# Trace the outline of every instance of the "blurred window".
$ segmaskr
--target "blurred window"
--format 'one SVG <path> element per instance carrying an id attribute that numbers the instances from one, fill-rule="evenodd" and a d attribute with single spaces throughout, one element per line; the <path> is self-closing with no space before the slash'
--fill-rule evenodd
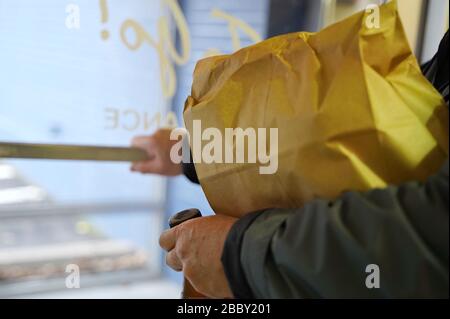
<path id="1" fill-rule="evenodd" d="M 134 135 L 149 133 L 157 129 L 159 117 L 164 119 L 170 106 L 163 93 L 158 52 L 144 42 L 140 51 L 130 47 L 142 36 L 158 37 L 157 25 L 161 18 L 168 15 L 167 6 L 158 1 L 97 1 L 85 0 L 64 2 L 48 0 L 0 0 L 0 142 L 67 144 L 102 146 L 127 146 Z M 0 160 L 0 296 L 10 296 L 44 290 L 65 289 L 66 267 L 74 263 L 79 266 L 84 286 L 100 283 L 127 282 L 158 277 L 161 272 L 161 254 L 158 244 L 158 236 L 163 226 L 166 183 L 163 178 L 130 174 L 128 163 L 114 163 L 36 160 Z"/>

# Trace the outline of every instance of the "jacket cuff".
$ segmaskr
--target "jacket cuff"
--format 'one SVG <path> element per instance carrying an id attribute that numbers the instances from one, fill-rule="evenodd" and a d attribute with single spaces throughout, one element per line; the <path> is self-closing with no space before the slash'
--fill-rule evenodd
<path id="1" fill-rule="evenodd" d="M 191 162 L 192 163 L 182 163 L 183 170 L 183 174 L 193 183 L 198 184 L 200 184 L 196 171 L 195 166 L 193 163 L 192 159 Z"/>
<path id="2" fill-rule="evenodd" d="M 225 243 L 221 260 L 224 268 L 225 273 L 234 296 L 237 299 L 254 299 L 254 295 L 248 283 L 241 261 L 241 248 L 245 233 L 251 225 L 264 211 L 254 213 L 250 214 L 237 221 L 233 226 L 229 233 Z"/>

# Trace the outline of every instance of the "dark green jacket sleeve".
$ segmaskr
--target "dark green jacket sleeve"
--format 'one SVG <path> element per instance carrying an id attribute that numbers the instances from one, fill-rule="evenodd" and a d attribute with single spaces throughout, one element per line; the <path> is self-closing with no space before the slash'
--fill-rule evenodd
<path id="1" fill-rule="evenodd" d="M 250 215 L 237 223 L 232 230 L 224 249 L 223 262 L 235 297 L 243 298 L 449 298 L 449 255 L 448 162 L 439 174 L 430 178 L 425 184 L 413 183 L 367 193 L 347 193 L 335 202 L 315 201 L 298 210 L 269 210 Z M 378 265 L 380 272 L 380 289 L 368 289 L 365 281 L 369 275 L 366 271 L 367 265 Z"/>

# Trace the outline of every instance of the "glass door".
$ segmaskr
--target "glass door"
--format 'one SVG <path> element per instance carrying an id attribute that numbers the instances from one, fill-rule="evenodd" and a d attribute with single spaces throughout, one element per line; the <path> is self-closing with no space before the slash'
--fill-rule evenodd
<path id="1" fill-rule="evenodd" d="M 164 178 L 134 175 L 129 172 L 130 162 L 145 155 L 128 147 L 133 135 L 150 134 L 165 123 L 169 104 L 160 69 L 161 59 L 150 39 L 157 41 L 161 33 L 157 25 L 172 15 L 167 1 L 102 1 L 0 0 L 0 296 L 10 296 L 46 289 L 66 289 L 64 278 L 73 265 L 80 267 L 84 286 L 100 282 L 127 282 L 140 278 L 155 278 L 161 274 L 161 253 L 158 246 L 158 237 L 163 226 L 166 183 Z"/>

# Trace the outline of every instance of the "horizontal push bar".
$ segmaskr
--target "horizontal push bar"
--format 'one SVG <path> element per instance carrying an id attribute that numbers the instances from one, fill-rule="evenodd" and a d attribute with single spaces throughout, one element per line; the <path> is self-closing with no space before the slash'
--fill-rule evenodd
<path id="1" fill-rule="evenodd" d="M 10 143 L 0 142 L 0 159 L 4 158 L 17 159 L 38 159 L 61 160 L 90 161 L 128 162 L 144 161 L 148 159 L 148 156 L 146 152 L 137 148 L 113 147 L 88 146 L 66 145 L 38 144 L 14 143 Z"/>

